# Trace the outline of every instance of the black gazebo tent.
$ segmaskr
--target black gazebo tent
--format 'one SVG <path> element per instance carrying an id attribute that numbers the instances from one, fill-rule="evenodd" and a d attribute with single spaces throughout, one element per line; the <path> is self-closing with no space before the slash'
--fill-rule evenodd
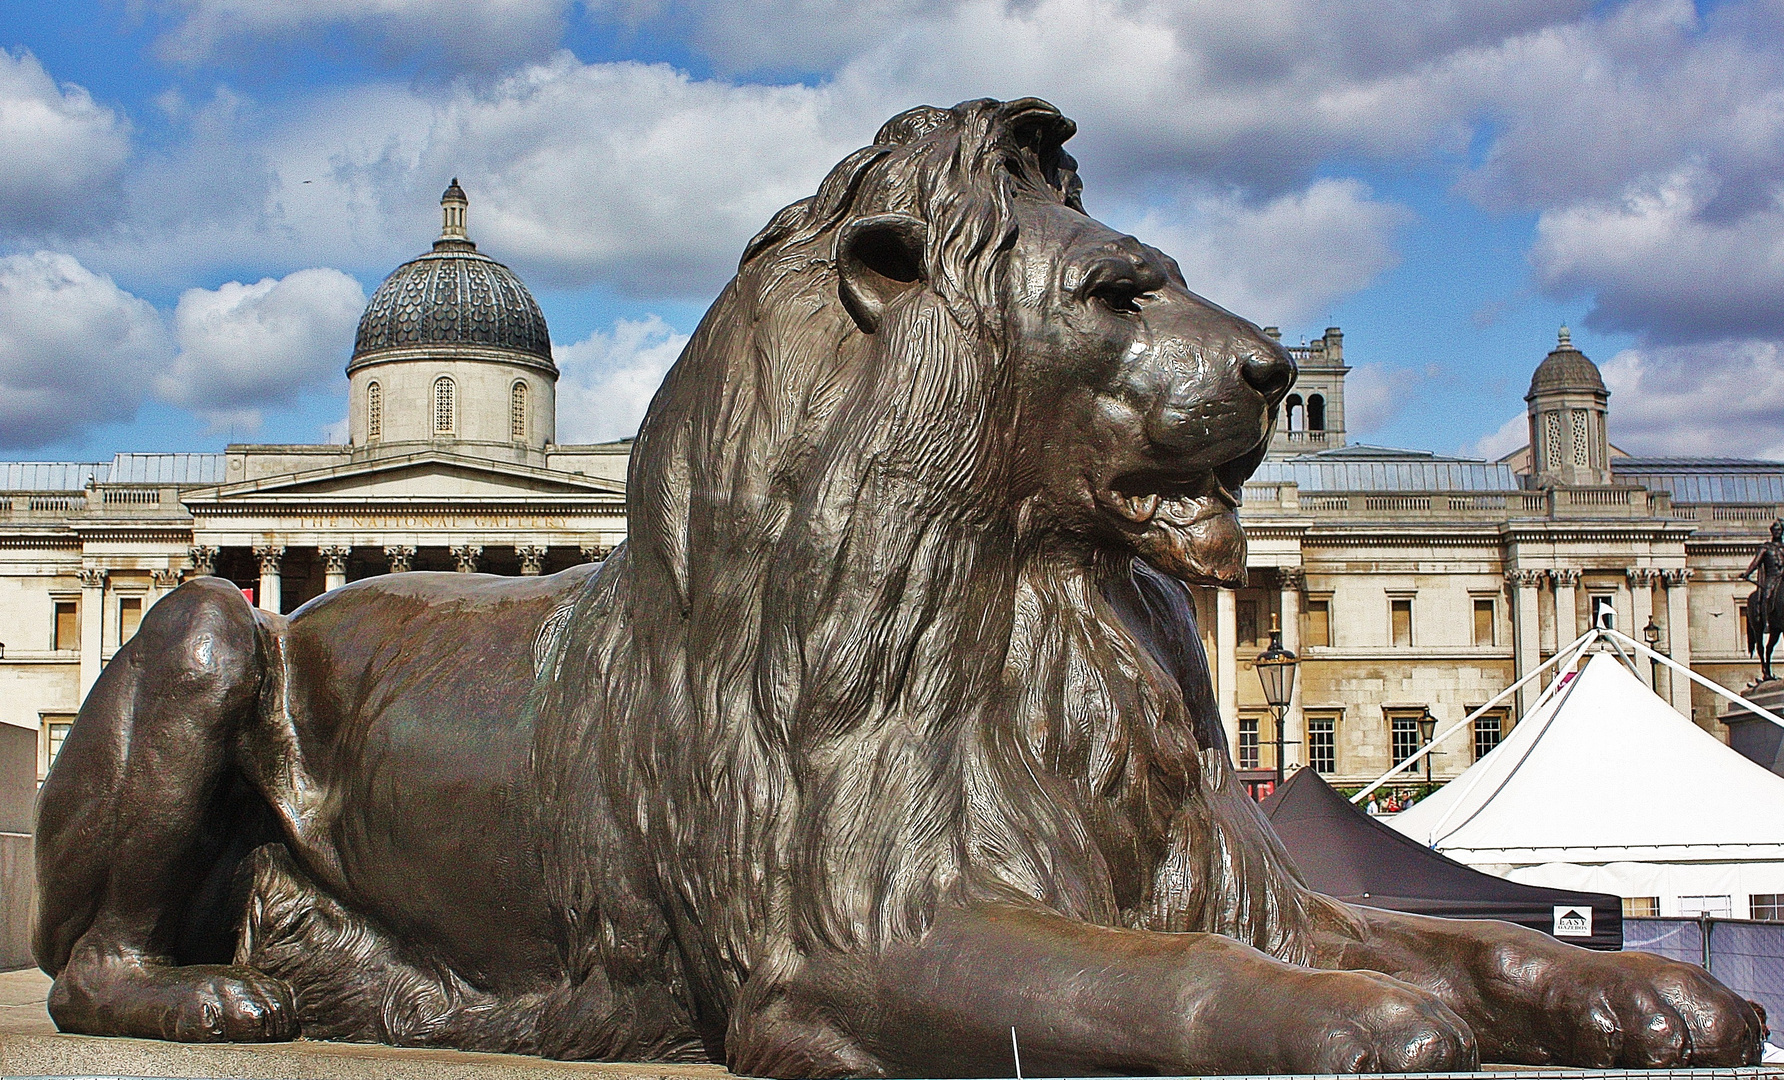
<path id="1" fill-rule="evenodd" d="M 1367 815 L 1340 795 L 1310 768 L 1302 768 L 1265 801 L 1261 808 L 1312 888 L 1353 904 L 1440 917 L 1503 920 L 1552 934 L 1570 943 L 1601 950 L 1619 950 L 1622 946 L 1621 898 L 1609 895 L 1524 885 L 1479 872 L 1424 846 Z M 1589 924 L 1579 917 L 1583 909 L 1591 911 Z"/>

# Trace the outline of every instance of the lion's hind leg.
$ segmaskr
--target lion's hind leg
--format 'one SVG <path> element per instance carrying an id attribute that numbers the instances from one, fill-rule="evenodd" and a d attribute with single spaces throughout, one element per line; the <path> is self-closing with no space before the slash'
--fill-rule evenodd
<path id="1" fill-rule="evenodd" d="M 301 1027 L 308 1038 L 515 1053 L 537 1053 L 536 1022 L 550 995 L 542 993 L 503 998 L 474 988 L 442 961 L 410 958 L 380 926 L 323 891 L 299 869 L 283 844 L 268 844 L 251 853 L 246 870 L 251 877 L 236 963 L 276 978 L 293 987 Z"/>

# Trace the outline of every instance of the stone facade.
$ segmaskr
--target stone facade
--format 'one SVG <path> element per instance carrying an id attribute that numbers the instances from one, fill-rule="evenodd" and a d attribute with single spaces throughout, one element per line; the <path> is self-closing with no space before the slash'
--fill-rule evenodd
<path id="1" fill-rule="evenodd" d="M 1601 598 L 1615 609 L 1618 627 L 1637 635 L 1652 619 L 1664 650 L 1709 678 L 1738 689 L 1758 673 L 1745 654 L 1740 573 L 1784 499 L 1784 463 L 1628 458 L 1604 440 L 1608 397 L 1596 368 L 1564 338 L 1537 368 L 1528 397 L 1533 445 L 1494 463 L 1349 444 L 1344 430 L 1344 338 L 1336 327 L 1311 344 L 1292 347 L 1302 373 L 1269 456 L 1246 487 L 1242 514 L 1251 537 L 1251 582 L 1246 588 L 1194 590 L 1224 719 L 1241 766 L 1260 782 L 1274 769 L 1275 730 L 1251 662 L 1266 646 L 1273 619 L 1302 662 L 1285 725 L 1287 767 L 1313 763 L 1338 783 L 1372 780 L 1410 747 L 1425 709 L 1447 727 L 1581 633 Z M 44 769 L 85 692 L 156 600 L 187 577 L 211 573 L 233 580 L 266 609 L 288 613 L 323 592 L 372 575 L 425 570 L 539 575 L 603 557 L 625 536 L 625 481 L 630 442 L 568 447 L 555 443 L 555 380 L 542 316 L 519 280 L 468 241 L 463 192 L 454 184 L 443 199 L 443 233 L 432 251 L 396 270 L 367 307 L 351 363 L 348 445 L 232 445 L 219 454 L 118 454 L 110 463 L 0 463 L 0 722 L 36 729 Z M 1458 774 L 1515 722 L 1511 706 L 1488 725 L 1449 738 L 1432 764 L 1436 778 Z M 1723 735 L 1710 694 L 1660 670 L 1657 690 L 1706 729 Z M 452 380 L 450 404 L 439 401 L 440 379 Z"/>

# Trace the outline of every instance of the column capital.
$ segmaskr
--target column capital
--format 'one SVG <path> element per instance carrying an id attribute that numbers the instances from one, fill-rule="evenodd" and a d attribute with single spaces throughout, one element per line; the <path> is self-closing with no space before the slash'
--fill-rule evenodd
<path id="1" fill-rule="evenodd" d="M 1660 571 L 1654 568 L 1636 567 L 1626 569 L 1626 577 L 1629 584 L 1633 587 L 1650 587 L 1659 579 Z"/>
<path id="2" fill-rule="evenodd" d="M 254 545 L 253 551 L 259 563 L 261 575 L 276 575 L 280 573 L 281 562 L 287 548 L 281 544 Z"/>
<path id="3" fill-rule="evenodd" d="M 1686 585 L 1694 576 L 1694 570 L 1690 568 L 1674 568 L 1661 571 L 1662 580 L 1665 586 L 1669 589 L 1677 588 Z"/>
<path id="4" fill-rule="evenodd" d="M 352 551 L 351 546 L 322 546 L 317 549 L 325 563 L 326 573 L 345 574 Z"/>
<path id="5" fill-rule="evenodd" d="M 1277 573 L 1280 590 L 1287 591 L 1302 592 L 1305 588 L 1306 576 L 1304 568 L 1299 566 L 1278 567 Z"/>
<path id="6" fill-rule="evenodd" d="M 1554 586 L 1558 588 L 1578 588 L 1582 578 L 1582 572 L 1578 569 L 1556 568 L 1548 572 Z"/>
<path id="7" fill-rule="evenodd" d="M 545 546 L 529 544 L 515 545 L 515 552 L 520 562 L 522 575 L 535 576 L 542 573 L 543 565 L 548 550 Z"/>
<path id="8" fill-rule="evenodd" d="M 152 585 L 159 590 L 167 590 L 177 587 L 181 582 L 182 574 L 177 570 L 151 570 Z"/>
<path id="9" fill-rule="evenodd" d="M 464 544 L 450 547 L 450 551 L 456 562 L 456 570 L 461 573 L 473 573 L 477 572 L 479 560 L 483 552 L 483 546 L 475 544 Z"/>
<path id="10" fill-rule="evenodd" d="M 77 572 L 83 589 L 101 589 L 105 587 L 108 576 L 108 570 L 102 567 L 90 566 L 83 566 Z"/>
<path id="11" fill-rule="evenodd" d="M 416 551 L 415 547 L 410 545 L 387 545 L 382 549 L 389 563 L 390 573 L 397 573 L 407 572 L 411 570 L 414 556 Z"/>
<path id="12" fill-rule="evenodd" d="M 612 548 L 598 543 L 591 542 L 580 545 L 580 552 L 586 562 L 602 562 L 611 554 Z"/>
<path id="13" fill-rule="evenodd" d="M 215 562 L 219 552 L 219 548 L 211 545 L 195 545 L 188 548 L 188 556 L 193 565 L 194 573 L 199 576 L 213 576 L 215 572 Z"/>
<path id="14" fill-rule="evenodd" d="M 1513 569 L 1504 572 L 1504 579 L 1509 586 L 1519 589 L 1539 589 L 1546 576 L 1546 571 L 1526 569 Z"/>

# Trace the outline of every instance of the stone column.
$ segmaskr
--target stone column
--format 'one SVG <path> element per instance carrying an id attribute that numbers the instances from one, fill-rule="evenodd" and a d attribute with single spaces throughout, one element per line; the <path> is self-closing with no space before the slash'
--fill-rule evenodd
<path id="1" fill-rule="evenodd" d="M 281 581 L 281 561 L 286 549 L 284 545 L 256 545 L 253 549 L 260 566 L 259 586 L 257 591 L 258 606 L 262 609 L 275 614 L 281 613 L 282 596 Z"/>
<path id="2" fill-rule="evenodd" d="M 543 564 L 548 550 L 545 546 L 529 545 L 516 545 L 515 551 L 520 563 L 521 574 L 527 576 L 536 576 L 542 574 Z"/>
<path id="3" fill-rule="evenodd" d="M 1300 602 L 1305 585 L 1305 573 L 1302 567 L 1285 567 L 1277 571 L 1281 598 L 1281 623 L 1283 648 L 1298 655 L 1300 651 L 1299 632 Z M 1302 698 L 1302 671 L 1297 670 L 1288 708 L 1282 720 L 1285 745 L 1283 749 L 1283 765 L 1285 772 L 1305 762 L 1305 737 L 1301 704 Z"/>
<path id="4" fill-rule="evenodd" d="M 145 606 L 145 619 L 147 613 L 161 597 L 181 585 L 181 575 L 178 570 L 151 570 L 151 588 Z"/>
<path id="5" fill-rule="evenodd" d="M 1237 712 L 1237 632 L 1236 591 L 1230 588 L 1221 587 L 1216 590 L 1217 605 L 1216 612 L 1216 684 L 1218 705 L 1229 748 L 1236 755 L 1238 743 Z"/>
<path id="6" fill-rule="evenodd" d="M 99 676 L 103 665 L 102 656 L 105 594 L 108 572 L 105 568 L 86 566 L 77 571 L 82 587 L 80 603 L 81 634 L 79 676 L 79 697 L 83 701 Z"/>
<path id="7" fill-rule="evenodd" d="M 1643 630 L 1653 618 L 1653 587 L 1659 572 L 1650 568 L 1629 568 L 1625 573 L 1632 599 L 1630 624 L 1627 628 L 1619 627 L 1622 632 L 1633 638 L 1644 641 Z M 1659 687 L 1650 687 L 1657 692 Z M 1650 665 L 1650 674 L 1654 666 Z"/>
<path id="8" fill-rule="evenodd" d="M 1576 591 L 1581 579 L 1581 572 L 1576 569 L 1557 569 L 1550 571 L 1554 595 L 1557 650 L 1561 649 L 1580 635 L 1577 619 L 1577 606 Z"/>
<path id="9" fill-rule="evenodd" d="M 1690 669 L 1692 658 L 1688 601 L 1688 584 L 1694 572 L 1688 568 L 1664 570 L 1662 577 L 1666 590 L 1667 626 L 1666 630 L 1668 654 L 1676 662 Z M 1670 701 L 1674 708 L 1688 718 L 1693 718 L 1692 697 L 1692 681 L 1684 676 L 1670 670 L 1666 673 L 1669 680 Z"/>
<path id="10" fill-rule="evenodd" d="M 597 543 L 585 543 L 580 546 L 580 552 L 586 562 L 598 563 L 603 561 L 611 554 L 611 548 Z"/>
<path id="11" fill-rule="evenodd" d="M 351 546 L 322 546 L 317 549 L 325 564 L 325 592 L 344 586 L 347 582 L 348 565 L 352 552 Z"/>
<path id="12" fill-rule="evenodd" d="M 190 547 L 188 551 L 189 557 L 193 565 L 194 576 L 215 576 L 215 562 L 220 549 L 215 546 L 199 545 Z"/>
<path id="13" fill-rule="evenodd" d="M 390 573 L 398 573 L 407 572 L 411 570 L 416 548 L 409 545 L 387 545 L 383 549 L 388 561 Z"/>
<path id="14" fill-rule="evenodd" d="M 1505 578 L 1514 593 L 1514 666 L 1516 677 L 1521 678 L 1540 665 L 1539 588 L 1544 575 L 1541 570 L 1513 570 L 1505 572 Z M 1519 690 L 1518 697 L 1520 718 L 1532 708 L 1541 690 L 1540 680 L 1534 680 Z"/>
<path id="15" fill-rule="evenodd" d="M 470 544 L 452 546 L 450 550 L 456 562 L 456 571 L 462 573 L 477 573 L 478 565 L 483 549 L 482 545 Z"/>

